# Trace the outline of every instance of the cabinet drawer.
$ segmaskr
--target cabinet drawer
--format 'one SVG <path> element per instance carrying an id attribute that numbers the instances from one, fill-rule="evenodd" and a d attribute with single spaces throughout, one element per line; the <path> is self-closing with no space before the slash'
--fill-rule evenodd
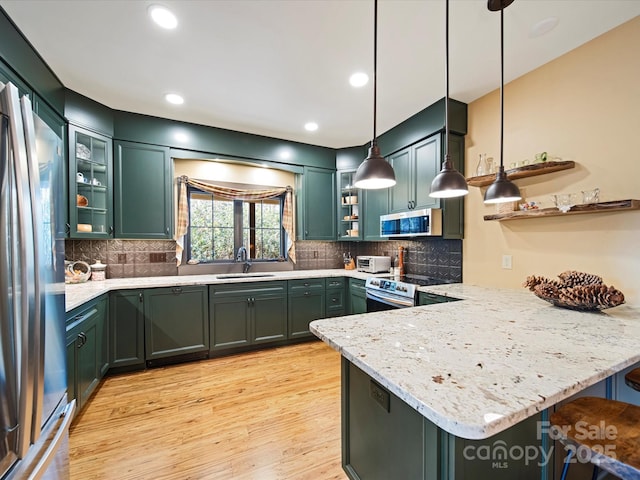
<path id="1" fill-rule="evenodd" d="M 325 282 L 323 278 L 317 279 L 290 280 L 288 283 L 288 289 L 289 293 L 297 293 L 305 291 L 324 290 L 325 288 Z"/>
<path id="2" fill-rule="evenodd" d="M 266 281 L 264 282 L 254 282 L 216 285 L 210 285 L 209 290 L 212 302 L 216 297 L 241 296 L 245 296 L 249 294 L 254 295 L 260 295 L 267 294 L 280 295 L 286 292 L 286 281 Z"/>
<path id="3" fill-rule="evenodd" d="M 329 278 L 325 279 L 326 283 L 326 288 L 327 290 L 334 289 L 344 289 L 345 285 L 345 280 L 342 276 L 337 278 Z"/>
<path id="4" fill-rule="evenodd" d="M 340 290 L 327 290 L 326 295 L 326 314 L 328 317 L 335 316 L 339 316 L 344 315 L 345 309 L 345 293 L 344 289 Z"/>

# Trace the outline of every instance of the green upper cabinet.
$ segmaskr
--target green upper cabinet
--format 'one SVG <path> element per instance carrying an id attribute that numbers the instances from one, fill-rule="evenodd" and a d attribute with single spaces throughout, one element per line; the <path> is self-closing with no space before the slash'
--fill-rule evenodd
<path id="1" fill-rule="evenodd" d="M 130 142 L 115 141 L 114 175 L 114 205 L 115 237 L 137 239 L 171 239 L 172 199 L 172 168 L 169 148 Z"/>
<path id="2" fill-rule="evenodd" d="M 356 170 L 337 171 L 337 190 L 338 194 L 337 201 L 338 212 L 337 210 L 338 239 L 345 240 L 361 240 L 361 236 L 362 208 L 363 210 L 362 195 L 363 191 L 353 186 L 353 180 Z"/>
<path id="3" fill-rule="evenodd" d="M 443 214 L 442 218 L 443 238 L 448 239 L 462 239 L 464 235 L 464 197 L 451 198 L 441 199 Z M 464 137 L 460 135 L 450 134 L 449 139 L 449 152 L 450 158 L 457 170 L 464 175 L 465 172 L 464 167 L 464 154 L 465 150 Z"/>
<path id="4" fill-rule="evenodd" d="M 111 237 L 113 232 L 113 225 L 112 204 L 113 200 L 112 183 L 112 141 L 109 137 L 69 124 L 69 212 L 70 234 L 71 238 L 86 238 L 103 239 Z"/>
<path id="5" fill-rule="evenodd" d="M 297 235 L 299 240 L 336 240 L 336 209 L 334 204 L 336 197 L 336 172 L 332 170 L 313 167 L 305 167 L 303 175 L 299 175 L 297 181 Z"/>
<path id="6" fill-rule="evenodd" d="M 360 236 L 366 241 L 374 241 L 387 240 L 387 237 L 380 237 L 380 216 L 388 214 L 389 208 L 389 189 L 377 189 L 373 190 L 362 190 L 363 202 L 363 218 L 362 222 L 363 230 Z"/>
<path id="7" fill-rule="evenodd" d="M 401 212 L 409 210 L 427 208 L 439 208 L 440 204 L 439 200 L 429 197 L 431 183 L 439 171 L 441 154 L 440 149 L 440 135 L 437 134 L 391 155 L 388 159 L 395 171 L 397 184 L 390 189 L 390 203 L 389 208 L 390 212 Z"/>

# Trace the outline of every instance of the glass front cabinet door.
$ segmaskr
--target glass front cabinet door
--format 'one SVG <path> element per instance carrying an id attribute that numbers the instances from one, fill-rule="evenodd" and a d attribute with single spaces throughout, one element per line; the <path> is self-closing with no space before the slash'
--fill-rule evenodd
<path id="1" fill-rule="evenodd" d="M 337 172 L 339 198 L 338 199 L 338 239 L 343 240 L 357 240 L 361 239 L 360 229 L 362 208 L 361 207 L 361 191 L 353 186 L 353 178 L 356 172 L 355 170 Z"/>
<path id="2" fill-rule="evenodd" d="M 69 202 L 70 238 L 110 238 L 113 232 L 112 191 L 112 139 L 108 137 L 73 125 L 69 125 L 69 150 L 70 154 L 69 171 Z"/>

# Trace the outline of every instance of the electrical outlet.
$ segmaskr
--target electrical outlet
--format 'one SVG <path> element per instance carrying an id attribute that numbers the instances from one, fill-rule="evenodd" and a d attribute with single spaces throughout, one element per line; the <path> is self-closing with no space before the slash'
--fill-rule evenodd
<path id="1" fill-rule="evenodd" d="M 512 256 L 510 255 L 503 255 L 502 258 L 502 269 L 512 269 Z"/>
<path id="2" fill-rule="evenodd" d="M 318 258 L 318 251 L 313 251 L 313 258 L 316 259 Z"/>

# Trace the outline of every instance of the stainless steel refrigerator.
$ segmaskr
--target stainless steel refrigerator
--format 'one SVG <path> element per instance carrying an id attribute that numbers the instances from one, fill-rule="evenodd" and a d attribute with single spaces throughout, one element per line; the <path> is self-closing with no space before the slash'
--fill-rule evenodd
<path id="1" fill-rule="evenodd" d="M 56 238 L 56 222 L 62 221 L 63 185 L 62 140 L 34 114 L 28 97 L 20 98 L 15 85 L 0 83 L 0 268 L 0 479 L 68 478 L 68 431 L 75 407 L 75 401 L 67 402 L 65 351 L 64 269 L 64 238 Z"/>

